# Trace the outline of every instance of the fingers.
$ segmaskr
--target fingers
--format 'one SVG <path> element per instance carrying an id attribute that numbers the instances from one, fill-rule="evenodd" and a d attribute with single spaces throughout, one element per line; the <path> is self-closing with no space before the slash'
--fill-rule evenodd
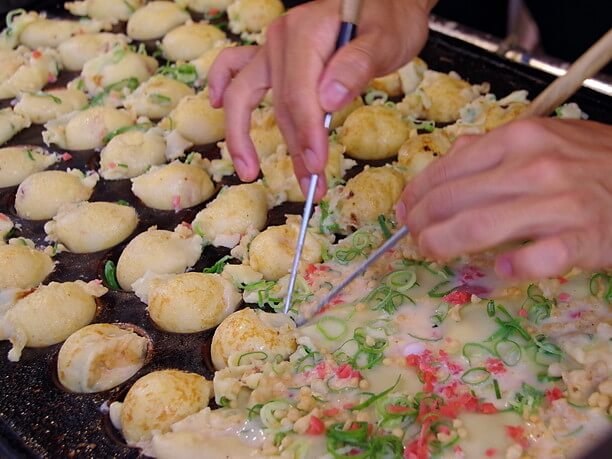
<path id="1" fill-rule="evenodd" d="M 264 97 L 270 85 L 270 80 L 265 53 L 261 50 L 249 64 L 243 67 L 241 71 L 233 80 L 227 88 L 223 97 L 223 105 L 225 112 L 226 138 L 227 146 L 239 177 L 244 181 L 251 181 L 256 179 L 259 173 L 259 163 L 256 151 L 250 137 L 250 124 L 252 111 Z"/>
<path id="2" fill-rule="evenodd" d="M 418 234 L 417 238 L 419 246 L 423 252 L 438 259 L 447 259 L 492 248 L 504 242 L 543 237 L 547 237 L 553 233 L 572 230 L 588 218 L 588 211 L 571 193 L 557 196 L 535 197 L 530 196 L 518 199 L 511 199 L 498 204 L 466 210 L 446 220 L 428 227 Z"/>
<path id="3" fill-rule="evenodd" d="M 233 77 L 243 69 L 253 58 L 257 53 L 259 48 L 255 46 L 245 46 L 234 48 L 228 48 L 222 51 L 212 65 L 207 78 L 209 87 L 209 97 L 211 104 L 214 108 L 220 108 L 223 104 L 223 96 Z"/>
<path id="4" fill-rule="evenodd" d="M 496 259 L 495 267 L 497 274 L 503 277 L 509 277 L 519 279 L 536 279 L 556 276 L 564 274 L 579 261 L 584 259 L 589 250 L 588 245 L 593 243 L 585 231 L 569 231 L 561 234 L 539 240 L 516 250 L 503 254 Z"/>

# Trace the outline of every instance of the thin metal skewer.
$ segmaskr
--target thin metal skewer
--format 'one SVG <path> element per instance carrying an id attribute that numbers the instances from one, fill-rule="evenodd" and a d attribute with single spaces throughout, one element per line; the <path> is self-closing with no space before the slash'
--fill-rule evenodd
<path id="1" fill-rule="evenodd" d="M 352 282 L 385 253 L 409 233 L 409 229 L 405 226 L 403 226 L 390 238 L 377 249 L 354 271 L 334 288 L 318 303 L 314 312 L 313 316 L 332 300 L 336 295 Z M 308 319 L 304 317 L 300 317 L 296 322 L 298 326 L 303 325 Z"/>

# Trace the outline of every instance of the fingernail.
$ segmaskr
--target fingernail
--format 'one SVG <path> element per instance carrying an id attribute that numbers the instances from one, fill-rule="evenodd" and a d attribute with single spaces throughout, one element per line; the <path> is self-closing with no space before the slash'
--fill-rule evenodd
<path id="1" fill-rule="evenodd" d="M 241 178 L 245 176 L 247 172 L 248 166 L 248 165 L 244 160 L 240 158 L 236 158 L 235 160 L 234 158 L 234 164 L 236 171 Z"/>
<path id="2" fill-rule="evenodd" d="M 338 81 L 333 81 L 324 87 L 322 97 L 324 106 L 334 107 L 338 107 L 342 105 L 348 97 L 349 93 L 349 89 Z"/>
<path id="3" fill-rule="evenodd" d="M 311 149 L 305 149 L 304 152 L 304 163 L 307 169 L 312 173 L 316 173 L 318 168 L 318 163 L 316 155 Z"/>
<path id="4" fill-rule="evenodd" d="M 501 256 L 497 258 L 495 265 L 495 269 L 498 274 L 503 277 L 513 277 L 513 268 L 512 263 L 509 256 Z"/>
<path id="5" fill-rule="evenodd" d="M 302 192 L 305 198 L 307 196 L 310 184 L 310 177 L 304 177 L 300 179 L 300 185 Z"/>
<path id="6" fill-rule="evenodd" d="M 395 207 L 397 219 L 401 222 L 405 222 L 407 214 L 406 205 L 402 202 L 404 201 L 399 201 L 396 205 L 396 209 Z"/>

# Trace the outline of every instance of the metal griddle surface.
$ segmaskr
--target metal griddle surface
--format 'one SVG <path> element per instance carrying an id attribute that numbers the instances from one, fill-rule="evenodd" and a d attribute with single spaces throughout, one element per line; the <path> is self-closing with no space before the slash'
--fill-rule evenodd
<path id="1" fill-rule="evenodd" d="M 57 381 L 55 366 L 60 344 L 42 349 L 25 349 L 20 362 L 12 363 L 5 358 L 11 344 L 0 341 L 0 457 L 54 457 L 119 457 L 124 458 L 139 457 L 139 450 L 127 447 L 100 408 L 107 401 L 120 400 L 138 377 L 155 370 L 173 368 L 195 372 L 212 379 L 214 373 L 208 354 L 213 331 L 185 335 L 162 332 L 148 317 L 144 306 L 133 293 L 110 291 L 99 300 L 99 307 L 94 322 L 117 322 L 134 324 L 152 339 L 153 346 L 149 361 L 133 378 L 113 390 L 96 394 L 78 394 L 66 392 Z M 552 80 L 551 76 L 530 68 L 510 62 L 452 38 L 433 33 L 421 55 L 432 69 L 446 72 L 454 70 L 474 84 L 488 80 L 494 93 L 501 97 L 516 89 L 527 89 L 532 98 Z M 100 180 L 95 189 L 91 201 L 110 201 L 125 200 L 135 207 L 140 217 L 138 229 L 127 241 L 107 251 L 84 255 L 61 253 L 56 258 L 58 265 L 46 282 L 101 278 L 104 262 L 109 259 L 116 261 L 129 240 L 152 225 L 171 230 L 182 221 L 190 222 L 206 203 L 177 213 L 153 210 L 146 207 L 130 192 L 130 180 L 112 181 Z M 42 245 L 44 238 L 43 223 L 19 219 L 13 207 L 16 187 L 0 189 L 0 210 L 22 226 L 16 235 L 30 238 Z M 612 99 L 583 88 L 573 99 L 592 119 L 612 123 Z M 99 154 L 93 151 L 72 152 L 73 159 L 55 165 L 51 169 L 98 169 Z M 269 211 L 268 224 L 282 224 L 286 213 L 300 214 L 302 205 L 298 203 L 288 203 Z M 40 126 L 34 126 L 20 133 L 8 145 L 31 144 L 42 145 Z M 210 266 L 229 251 L 207 247 L 194 269 Z M 210 158 L 219 157 L 218 149 L 212 145 L 192 148 Z M 76 75 L 62 74 L 58 85 L 64 84 Z M 225 179 L 224 184 L 240 183 L 235 176 Z M 364 167 L 362 162 L 348 173 L 353 175 Z M 63 153 L 52 146 L 51 151 Z M 11 269 L 4 265 L 0 269 Z"/>

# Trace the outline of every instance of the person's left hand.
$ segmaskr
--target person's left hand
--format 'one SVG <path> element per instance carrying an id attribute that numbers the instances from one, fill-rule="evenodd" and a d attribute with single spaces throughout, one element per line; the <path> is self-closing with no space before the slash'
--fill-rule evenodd
<path id="1" fill-rule="evenodd" d="M 532 241 L 500 255 L 496 261 L 496 270 L 501 276 L 527 279 L 561 275 L 573 266 L 594 269 L 612 266 L 612 127 L 595 122 L 551 119 L 530 119 L 510 123 L 482 136 L 461 136 L 446 156 L 431 164 L 427 169 L 408 184 L 396 208 L 398 219 L 409 227 L 423 253 L 437 259 L 447 259 L 488 249 L 507 242 L 527 240 Z"/>

